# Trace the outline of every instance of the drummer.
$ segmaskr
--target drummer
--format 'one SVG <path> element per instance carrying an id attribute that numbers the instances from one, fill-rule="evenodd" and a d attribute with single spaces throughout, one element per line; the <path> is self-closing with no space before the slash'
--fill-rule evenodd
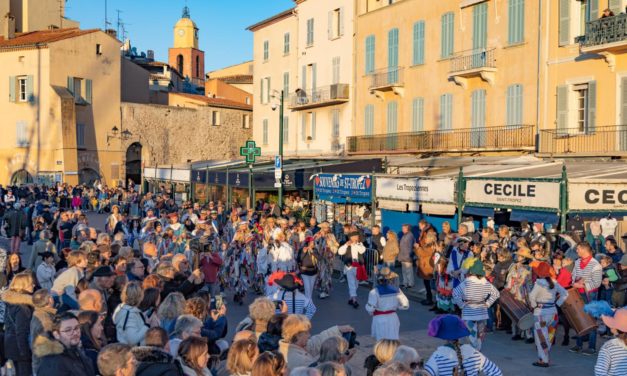
<path id="1" fill-rule="evenodd" d="M 576 261 L 572 274 L 573 288 L 576 288 L 586 303 L 597 300 L 598 290 L 601 285 L 602 279 L 602 268 L 599 262 L 593 256 L 592 246 L 586 242 L 578 243 L 576 250 L 579 257 Z M 576 346 L 572 347 L 569 351 L 578 353 L 580 352 L 585 355 L 594 355 L 596 352 L 596 330 L 582 337 L 577 337 L 577 341 Z M 582 350 L 584 338 L 588 336 L 588 349 Z"/>
<path id="2" fill-rule="evenodd" d="M 531 251 L 526 247 L 520 247 L 515 255 L 515 261 L 510 267 L 506 279 L 505 289 L 509 291 L 514 297 L 518 301 L 526 305 L 527 303 L 527 297 L 532 285 L 531 284 L 531 273 L 528 264 L 532 258 Z M 527 343 L 533 343 L 534 339 L 529 330 L 520 331 L 517 325 L 517 323 L 512 320 L 512 340 L 520 340 L 526 338 Z"/>
<path id="3" fill-rule="evenodd" d="M 558 316 L 556 306 L 561 306 L 568 296 L 568 292 L 553 279 L 551 272 L 552 268 L 547 262 L 540 262 L 534 269 L 534 273 L 537 279 L 532 290 L 529 295 L 529 302 L 534 314 L 534 327 L 533 332 L 539 360 L 532 364 L 537 367 L 549 367 L 549 353 L 554 339 L 558 321 Z"/>

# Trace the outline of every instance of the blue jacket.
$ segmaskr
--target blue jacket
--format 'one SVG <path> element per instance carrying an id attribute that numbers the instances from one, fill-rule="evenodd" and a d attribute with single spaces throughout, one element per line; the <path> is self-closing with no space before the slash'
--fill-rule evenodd
<path id="1" fill-rule="evenodd" d="M 415 239 L 414 235 L 410 232 L 403 235 L 400 241 L 399 246 L 399 253 L 397 258 L 399 262 L 412 262 L 413 248 L 415 243 Z"/>

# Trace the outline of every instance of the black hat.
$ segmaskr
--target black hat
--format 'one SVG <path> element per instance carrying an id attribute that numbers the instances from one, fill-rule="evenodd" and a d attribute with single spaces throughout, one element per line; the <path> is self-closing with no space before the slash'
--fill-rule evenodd
<path id="1" fill-rule="evenodd" d="M 40 255 L 43 260 L 44 260 L 50 257 L 54 257 L 54 255 L 53 253 L 49 251 L 46 251 L 44 252 L 39 253 L 39 257 Z"/>
<path id="2" fill-rule="evenodd" d="M 94 277 L 107 277 L 114 276 L 115 272 L 108 266 L 102 266 L 98 268 L 97 268 L 92 275 Z"/>
<path id="3" fill-rule="evenodd" d="M 300 285 L 302 285 L 302 281 L 299 280 L 295 275 L 291 273 L 287 273 L 280 279 L 276 281 L 277 285 L 288 291 L 293 291 L 299 288 Z"/>
<path id="4" fill-rule="evenodd" d="M 354 236 L 360 236 L 360 233 L 357 231 L 352 231 L 347 234 L 347 237 L 350 238 Z"/>

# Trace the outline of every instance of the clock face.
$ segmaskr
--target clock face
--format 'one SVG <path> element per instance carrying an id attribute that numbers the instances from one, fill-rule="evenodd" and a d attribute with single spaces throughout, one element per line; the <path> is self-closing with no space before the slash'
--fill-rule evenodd
<path id="1" fill-rule="evenodd" d="M 179 36 L 184 36 L 185 34 L 185 30 L 183 29 L 179 29 L 178 32 Z"/>

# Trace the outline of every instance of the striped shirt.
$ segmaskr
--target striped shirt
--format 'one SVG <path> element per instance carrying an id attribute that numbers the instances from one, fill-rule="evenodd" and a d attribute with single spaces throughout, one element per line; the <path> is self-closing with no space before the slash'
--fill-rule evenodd
<path id="1" fill-rule="evenodd" d="M 573 283 L 580 279 L 584 281 L 586 291 L 590 291 L 598 289 L 601 285 L 603 272 L 600 263 L 596 259 L 592 258 L 588 263 L 584 269 L 581 268 L 581 259 L 577 259 L 572 273 L 572 279 Z"/>
<path id="2" fill-rule="evenodd" d="M 499 298 L 500 294 L 494 286 L 484 278 L 479 279 L 475 276 L 471 276 L 466 279 L 458 286 L 453 291 L 453 303 L 459 306 L 462 310 L 462 320 L 469 321 L 478 321 L 488 319 L 488 308 Z"/>
<path id="3" fill-rule="evenodd" d="M 290 314 L 303 314 L 311 320 L 316 311 L 316 308 L 312 301 L 299 291 L 295 291 L 296 295 L 294 300 L 292 293 L 284 290 L 283 289 L 279 289 L 269 298 L 276 302 L 283 300 L 287 305 L 288 308 L 287 313 Z M 280 314 L 280 309 L 275 312 Z M 295 309 L 294 306 L 294 301 L 295 303 Z"/>
<path id="4" fill-rule="evenodd" d="M 615 338 L 606 342 L 601 348 L 598 354 L 597 362 L 595 366 L 595 376 L 622 376 L 627 375 L 627 346 L 624 342 L 617 338 Z"/>
<path id="5" fill-rule="evenodd" d="M 487 376 L 502 376 L 501 370 L 491 361 L 478 351 L 468 344 L 461 345 L 461 350 L 464 370 L 466 376 L 476 376 L 480 374 Z M 428 374 L 432 376 L 452 376 L 455 367 L 458 367 L 458 360 L 457 355 L 454 349 L 448 346 L 439 346 L 431 356 L 424 367 Z"/>

